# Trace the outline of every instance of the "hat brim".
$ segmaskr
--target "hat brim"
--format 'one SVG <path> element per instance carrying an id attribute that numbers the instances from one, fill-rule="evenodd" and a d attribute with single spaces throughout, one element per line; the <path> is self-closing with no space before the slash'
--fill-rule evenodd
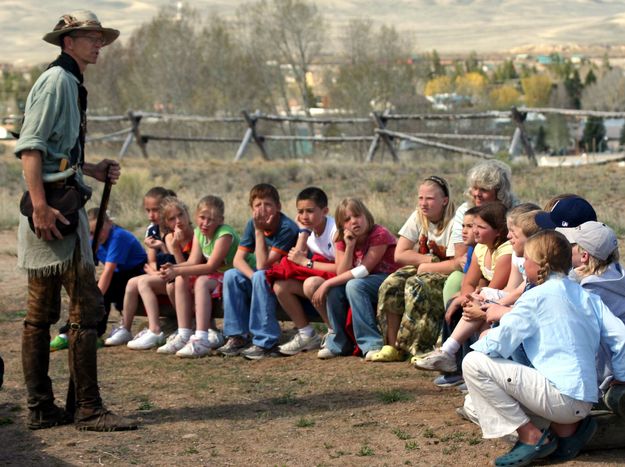
<path id="1" fill-rule="evenodd" d="M 556 227 L 555 230 L 565 236 L 566 239 L 572 244 L 577 244 L 578 242 L 576 235 L 575 236 L 576 231 L 580 230 L 576 227 Z"/>
<path id="2" fill-rule="evenodd" d="M 536 214 L 535 219 L 536 224 L 543 229 L 555 229 L 557 226 L 553 221 L 549 212 L 541 212 Z"/>
<path id="3" fill-rule="evenodd" d="M 98 26 L 78 26 L 80 27 L 68 28 L 62 30 L 49 32 L 43 38 L 43 40 L 51 44 L 59 46 L 61 45 L 61 36 L 65 35 L 74 31 L 95 31 L 103 33 L 104 42 L 103 47 L 109 45 L 119 37 L 121 31 L 110 28 L 105 28 Z"/>

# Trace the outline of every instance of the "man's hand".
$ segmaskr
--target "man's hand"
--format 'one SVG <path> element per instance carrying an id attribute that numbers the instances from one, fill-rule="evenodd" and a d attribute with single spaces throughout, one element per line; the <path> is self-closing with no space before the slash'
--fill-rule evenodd
<path id="1" fill-rule="evenodd" d="M 60 220 L 64 224 L 68 225 L 69 221 L 56 209 L 49 206 L 47 204 L 39 206 L 33 208 L 33 222 L 35 229 L 35 233 L 38 238 L 48 241 L 55 239 L 62 239 L 63 237 L 56 226 L 56 219 Z"/>
<path id="2" fill-rule="evenodd" d="M 121 174 L 121 169 L 119 164 L 116 160 L 105 159 L 94 165 L 89 165 L 85 164 L 84 169 L 85 173 L 99 181 L 104 182 L 110 181 L 113 185 L 117 182 Z"/>

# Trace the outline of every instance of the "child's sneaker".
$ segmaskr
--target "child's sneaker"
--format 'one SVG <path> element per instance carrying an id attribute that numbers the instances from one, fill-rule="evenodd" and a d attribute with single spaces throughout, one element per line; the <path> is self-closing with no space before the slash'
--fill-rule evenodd
<path id="1" fill-rule="evenodd" d="M 227 357 L 231 357 L 240 355 L 243 350 L 249 346 L 249 340 L 241 336 L 230 336 L 226 344 L 218 348 L 217 351 L 222 355 Z"/>
<path id="2" fill-rule="evenodd" d="M 187 344 L 188 340 L 183 339 L 180 335 L 176 333 L 168 338 L 166 343 L 157 349 L 157 353 L 166 354 L 176 354 L 180 350 Z"/>
<path id="3" fill-rule="evenodd" d="M 60 335 L 57 335 L 50 343 L 50 352 L 53 352 L 65 349 L 69 348 L 68 347 L 68 338 L 64 337 Z"/>
<path id="4" fill-rule="evenodd" d="M 319 349 L 321 346 L 321 339 L 318 334 L 315 333 L 311 336 L 304 336 L 298 332 L 290 341 L 278 347 L 281 354 L 291 356 L 304 351 Z"/>
<path id="5" fill-rule="evenodd" d="M 110 335 L 104 342 L 104 346 L 117 346 L 125 344 L 132 340 L 133 337 L 130 331 L 121 326 L 119 327 L 114 327 Z"/>
<path id="6" fill-rule="evenodd" d="M 439 348 L 419 358 L 414 362 L 414 366 L 419 369 L 433 371 L 439 371 L 447 373 L 453 373 L 457 371 L 457 365 L 455 356 L 453 356 L 445 352 Z"/>
<path id="7" fill-rule="evenodd" d="M 148 329 L 144 329 L 133 339 L 127 343 L 127 347 L 134 350 L 148 350 L 163 344 L 165 340 L 163 332 L 156 334 Z"/>
<path id="8" fill-rule="evenodd" d="M 452 387 L 462 385 L 464 382 L 463 376 L 456 374 L 442 374 L 437 377 L 433 380 L 433 384 L 439 387 L 444 388 Z"/>
<path id="9" fill-rule="evenodd" d="M 176 352 L 176 356 L 184 358 L 197 358 L 205 356 L 209 354 L 212 350 L 209 342 L 201 339 L 195 336 L 192 336 L 184 347 Z"/>
<path id="10" fill-rule="evenodd" d="M 327 359 L 331 359 L 339 356 L 340 355 L 335 354 L 326 347 L 322 347 L 317 354 L 317 358 L 325 360 Z"/>
<path id="11" fill-rule="evenodd" d="M 224 345 L 225 340 L 223 335 L 221 331 L 217 330 L 209 329 L 208 332 L 208 344 L 210 349 L 216 349 Z"/>

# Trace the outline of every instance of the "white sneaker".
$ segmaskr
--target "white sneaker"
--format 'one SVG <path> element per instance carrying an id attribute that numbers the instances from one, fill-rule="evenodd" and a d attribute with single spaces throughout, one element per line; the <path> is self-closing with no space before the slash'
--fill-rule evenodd
<path id="1" fill-rule="evenodd" d="M 157 353 L 166 354 L 175 354 L 180 350 L 187 344 L 188 340 L 183 339 L 179 334 L 175 333 L 168 338 L 166 343 L 157 349 Z"/>
<path id="2" fill-rule="evenodd" d="M 136 335 L 134 339 L 127 343 L 127 347 L 134 350 L 147 350 L 161 345 L 165 342 L 165 338 L 163 332 L 156 334 L 148 329 L 145 329 Z"/>
<path id="3" fill-rule="evenodd" d="M 323 347 L 317 354 L 318 359 L 331 359 L 337 357 L 338 357 L 338 355 L 331 352 L 327 347 Z"/>
<path id="4" fill-rule="evenodd" d="M 105 340 L 104 345 L 107 346 L 117 346 L 125 344 L 129 342 L 133 337 L 130 331 L 121 326 L 113 329 L 109 337 Z"/>
<path id="5" fill-rule="evenodd" d="M 216 349 L 224 345 L 225 341 L 222 331 L 210 329 L 208 331 L 208 344 L 210 349 Z"/>
<path id="6" fill-rule="evenodd" d="M 315 333 L 309 337 L 302 335 L 298 332 L 290 341 L 280 346 L 279 347 L 280 354 L 291 356 L 304 351 L 319 349 L 321 346 L 321 339 L 318 334 Z"/>
<path id="7" fill-rule="evenodd" d="M 370 362 L 373 361 L 373 357 L 381 350 L 379 349 L 374 349 L 370 350 L 365 354 L 364 359 L 366 362 Z"/>
<path id="8" fill-rule="evenodd" d="M 446 373 L 453 373 L 457 371 L 456 357 L 442 351 L 439 347 L 433 351 L 415 360 L 414 365 L 418 369 L 434 371 L 440 371 Z"/>
<path id="9" fill-rule="evenodd" d="M 212 350 L 209 342 L 201 339 L 195 336 L 192 336 L 184 347 L 176 352 L 176 356 L 184 358 L 197 358 L 205 356 L 209 354 Z"/>

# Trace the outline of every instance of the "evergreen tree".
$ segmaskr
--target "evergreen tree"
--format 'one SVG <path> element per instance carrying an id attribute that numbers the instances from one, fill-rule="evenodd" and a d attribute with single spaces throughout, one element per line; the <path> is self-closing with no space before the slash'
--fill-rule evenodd
<path id="1" fill-rule="evenodd" d="M 582 139 L 582 143 L 587 152 L 603 152 L 605 149 L 604 139 L 606 135 L 606 130 L 603 122 L 603 118 L 599 117 L 594 117 L 590 116 L 586 121 L 584 128 Z"/>
<path id="2" fill-rule="evenodd" d="M 596 83 L 597 79 L 596 75 L 595 74 L 591 68 L 587 74 L 584 81 L 584 87 Z"/>

